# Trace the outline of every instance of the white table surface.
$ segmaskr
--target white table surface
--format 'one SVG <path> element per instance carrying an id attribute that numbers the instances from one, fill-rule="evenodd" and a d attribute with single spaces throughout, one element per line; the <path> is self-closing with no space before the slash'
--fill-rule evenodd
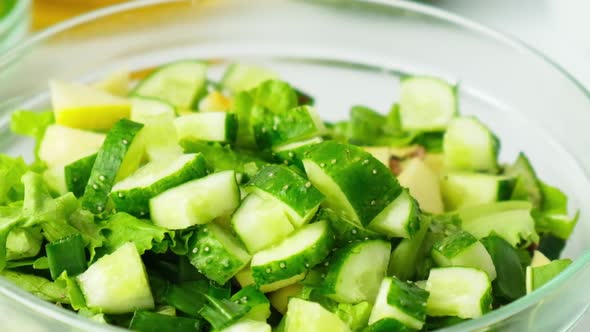
<path id="1" fill-rule="evenodd" d="M 590 20 L 586 17 L 590 11 L 590 0 L 432 0 L 432 3 L 447 10 L 472 19 L 520 39 L 549 56 L 567 70 L 577 79 L 590 89 Z M 574 330 L 574 332 L 590 331 L 590 312 L 583 317 Z"/>

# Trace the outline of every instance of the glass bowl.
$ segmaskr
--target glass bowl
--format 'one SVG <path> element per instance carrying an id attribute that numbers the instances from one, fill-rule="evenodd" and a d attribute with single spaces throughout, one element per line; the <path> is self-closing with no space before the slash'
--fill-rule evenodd
<path id="1" fill-rule="evenodd" d="M 0 52 L 7 50 L 25 37 L 29 29 L 30 17 L 30 0 L 2 0 L 0 6 Z"/>
<path id="2" fill-rule="evenodd" d="M 226 63 L 237 60 L 270 66 L 296 86 L 316 96 L 317 106 L 323 117 L 332 120 L 344 118 L 351 104 L 365 104 L 385 111 L 397 97 L 399 75 L 421 73 L 440 76 L 460 83 L 460 107 L 463 114 L 476 114 L 497 133 L 503 143 L 501 160 L 512 161 L 520 150 L 526 151 L 542 179 L 563 189 L 569 196 L 572 209 L 590 205 L 590 154 L 586 151 L 590 140 L 590 97 L 587 91 L 555 63 L 519 42 L 484 26 L 431 7 L 409 2 L 389 0 L 326 0 L 320 1 L 230 0 L 208 1 L 172 0 L 133 2 L 97 11 L 50 28 L 32 37 L 0 57 L 0 151 L 31 158 L 32 142 L 12 135 L 7 131 L 10 111 L 20 108 L 47 108 L 47 82 L 50 78 L 90 81 L 120 69 L 129 69 L 139 78 L 143 69 L 180 58 L 198 58 L 210 62 L 212 75 L 219 75 Z M 566 249 L 565 256 L 575 258 L 574 263 L 550 283 L 529 295 L 480 318 L 444 329 L 444 331 L 563 331 L 571 329 L 590 304 L 589 269 L 590 253 L 586 239 L 590 237 L 588 210 L 582 210 L 580 221 Z M 0 279 L 1 330 L 52 331 L 106 331 L 114 328 L 92 322 L 37 299 Z"/>

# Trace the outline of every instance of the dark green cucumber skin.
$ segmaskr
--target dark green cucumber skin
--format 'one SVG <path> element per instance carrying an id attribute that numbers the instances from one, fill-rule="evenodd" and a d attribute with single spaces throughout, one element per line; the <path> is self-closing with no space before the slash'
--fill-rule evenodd
<path id="1" fill-rule="evenodd" d="M 256 142 L 259 147 L 266 148 L 303 140 L 308 139 L 321 134 L 309 113 L 308 106 L 300 106 L 278 114 L 265 108 L 259 109 L 252 116 L 252 123 Z"/>
<path id="2" fill-rule="evenodd" d="M 327 141 L 318 144 L 308 152 L 304 159 L 309 159 L 321 167 L 338 185 L 351 204 L 357 215 L 362 226 L 366 226 L 388 205 L 401 193 L 402 189 L 397 180 L 386 166 L 360 147 L 340 143 L 333 141 Z"/>
<path id="3" fill-rule="evenodd" d="M 509 176 L 516 177 L 516 181 L 510 199 L 515 200 L 528 200 L 532 203 L 534 207 L 541 207 L 543 203 L 543 196 L 540 184 L 535 172 L 528 158 L 521 152 L 514 164 L 506 166 L 504 170 L 504 174 Z"/>
<path id="4" fill-rule="evenodd" d="M 270 165 L 264 167 L 248 182 L 247 186 L 257 188 L 270 194 L 284 203 L 293 209 L 302 217 L 306 215 L 309 211 L 317 207 L 324 200 L 324 196 L 314 187 L 305 178 L 286 166 L 276 165 Z"/>
<path id="5" fill-rule="evenodd" d="M 83 272 L 87 267 L 87 263 L 84 242 L 80 234 L 75 234 L 45 245 L 47 257 L 49 262 L 49 267 L 52 279 L 56 280 L 65 270 L 67 272 L 68 276 L 73 277 Z"/>
<path id="6" fill-rule="evenodd" d="M 136 311 L 134 314 L 129 326 L 130 330 L 142 332 L 157 332 L 164 331 L 189 332 L 200 331 L 202 323 L 199 320 L 191 318 L 172 316 L 145 311 Z"/>
<path id="7" fill-rule="evenodd" d="M 177 64 L 181 62 L 190 62 L 201 63 L 200 61 L 188 60 L 181 60 L 183 61 L 174 62 L 167 65 L 161 66 L 152 72 L 146 77 L 137 84 L 137 85 L 129 94 L 130 96 L 151 97 L 149 98 L 163 99 L 158 96 L 145 96 L 141 94 L 141 90 L 143 83 L 151 79 L 155 76 L 160 74 L 161 71 L 166 69 L 169 65 L 173 65 Z M 195 111 L 198 107 L 199 102 L 207 93 L 207 81 L 199 88 L 199 89 L 195 91 L 193 98 L 189 106 Z M 174 105 L 176 107 L 180 105 Z"/>
<path id="8" fill-rule="evenodd" d="M 274 261 L 268 264 L 261 266 L 252 266 L 252 275 L 257 285 L 264 285 L 271 284 L 275 282 L 287 279 L 302 273 L 324 261 L 331 251 L 334 240 L 330 227 L 327 221 L 319 221 L 326 223 L 327 231 L 325 236 L 321 238 L 319 242 L 314 248 L 298 253 L 300 259 L 296 262 L 291 262 L 285 265 L 285 261 Z M 293 236 L 294 234 L 289 235 Z"/>
<path id="9" fill-rule="evenodd" d="M 228 253 L 222 243 L 213 234 L 214 230 L 224 232 L 228 232 L 220 226 L 213 224 L 200 226 L 190 240 L 188 248 L 189 248 L 188 257 L 192 265 L 208 278 L 220 284 L 224 284 L 228 281 L 238 272 L 245 267 L 248 261 L 244 262 L 236 258 L 231 254 Z M 229 233 L 228 236 L 234 236 Z"/>
<path id="10" fill-rule="evenodd" d="M 291 150 L 283 151 L 275 151 L 272 155 L 274 160 L 278 163 L 282 163 L 286 165 L 292 165 L 304 171 L 304 167 L 302 161 L 306 152 L 313 148 L 316 145 L 320 143 L 318 142 L 305 145 L 301 146 Z"/>
<path id="11" fill-rule="evenodd" d="M 94 164 L 97 157 L 96 153 L 89 156 L 80 159 L 66 166 L 64 169 L 66 185 L 67 189 L 71 192 L 78 198 L 82 197 L 84 193 L 86 187 Z"/>
<path id="12" fill-rule="evenodd" d="M 408 327 L 402 323 L 394 319 L 389 318 L 385 318 L 378 321 L 370 325 L 361 331 L 364 332 L 414 332 L 415 330 Z"/>
<path id="13" fill-rule="evenodd" d="M 515 187 L 516 182 L 517 184 L 517 179 L 515 178 L 511 178 L 503 180 L 499 183 L 498 192 L 498 196 L 497 201 L 503 201 L 510 200 Z"/>
<path id="14" fill-rule="evenodd" d="M 94 163 L 88 183 L 85 189 L 81 203 L 84 208 L 96 214 L 104 213 L 108 196 L 113 186 L 121 165 L 129 149 L 140 130 L 143 128 L 143 124 L 137 123 L 126 119 L 122 119 L 116 123 L 107 135 Z"/>
<path id="15" fill-rule="evenodd" d="M 458 232 L 451 234 L 448 236 L 441 239 L 434 244 L 432 250 L 439 252 L 443 256 L 449 259 L 451 259 L 462 252 L 466 248 L 474 244 L 478 241 L 474 236 L 467 232 L 463 231 L 458 231 Z"/>
<path id="16" fill-rule="evenodd" d="M 120 192 L 112 192 L 109 196 L 118 212 L 126 212 L 138 217 L 146 217 L 149 213 L 149 201 L 150 199 L 167 190 L 194 179 L 200 178 L 209 174 L 209 168 L 206 159 L 202 154 L 198 154 L 182 171 L 174 174 L 174 179 L 166 177 L 158 181 L 147 187 L 139 188 L 135 188 Z"/>
<path id="17" fill-rule="evenodd" d="M 254 308 L 259 305 L 270 305 L 268 298 L 259 290 L 254 285 L 250 285 L 243 288 L 232 296 L 230 299 L 233 302 L 243 305 L 247 306 L 250 310 Z"/>
<path id="18" fill-rule="evenodd" d="M 226 141 L 232 143 L 236 142 L 238 131 L 238 125 L 239 125 L 237 116 L 235 114 L 231 113 L 227 113 L 226 116 L 225 124 L 226 136 Z"/>
<path id="19" fill-rule="evenodd" d="M 387 295 L 387 302 L 388 304 L 397 308 L 401 311 L 414 318 L 423 322 L 426 320 L 426 303 L 430 293 L 413 284 L 402 281 L 395 277 L 392 277 L 392 282 Z"/>

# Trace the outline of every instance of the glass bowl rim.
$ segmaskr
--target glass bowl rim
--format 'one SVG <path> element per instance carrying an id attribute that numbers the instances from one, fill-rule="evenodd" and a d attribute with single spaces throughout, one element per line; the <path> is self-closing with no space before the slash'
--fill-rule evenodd
<path id="1" fill-rule="evenodd" d="M 590 99 L 590 91 L 571 74 L 560 65 L 545 54 L 517 38 L 461 16 L 429 5 L 411 2 L 404 0 L 355 0 L 359 4 L 371 4 L 382 5 L 400 9 L 451 23 L 461 28 L 472 31 L 541 60 L 546 64 L 556 70 L 574 85 L 578 89 Z M 437 330 L 441 332 L 450 332 L 479 329 L 504 320 L 534 305 L 561 286 L 590 264 L 590 249 L 586 249 L 571 265 L 555 278 L 539 289 L 507 305 L 492 311 L 479 318 L 460 323 L 456 325 Z M 50 37 L 63 31 L 88 22 L 126 11 L 159 4 L 174 3 L 184 3 L 189 0 L 145 0 L 124 3 L 103 8 L 69 19 L 33 34 L 11 49 L 0 55 L 0 71 L 13 61 L 23 52 Z M 24 291 L 7 281 L 0 280 L 0 294 L 24 305 L 36 313 L 40 314 L 70 325 L 88 330 L 94 330 L 111 331 L 120 329 L 115 326 L 101 324 L 81 317 L 70 311 L 65 309 L 60 310 L 50 303 L 42 300 Z M 30 0 L 18 1 L 10 15 L 24 9 Z M 312 3 L 314 0 L 290 0 Z M 200 0 L 192 3 L 198 4 L 204 1 Z M 327 5 L 320 1 L 316 5 Z"/>
<path id="2" fill-rule="evenodd" d="M 6 14 L 6 15 L 0 18 L 0 34 L 4 33 L 20 22 L 22 17 L 27 14 L 27 9 L 29 7 L 31 0 L 16 0 L 14 4 Z"/>

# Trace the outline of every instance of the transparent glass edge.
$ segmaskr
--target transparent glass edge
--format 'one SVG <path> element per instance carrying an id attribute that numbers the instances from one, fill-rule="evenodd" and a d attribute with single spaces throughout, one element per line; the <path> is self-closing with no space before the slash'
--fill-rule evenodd
<path id="1" fill-rule="evenodd" d="M 590 99 L 590 91 L 572 74 L 545 54 L 519 39 L 463 17 L 428 5 L 399 0 L 355 0 L 359 3 L 376 4 L 389 6 L 411 11 L 445 20 L 464 28 L 474 31 L 503 43 L 513 48 L 521 50 L 539 58 L 562 74 Z M 576 274 L 590 265 L 590 250 L 586 250 L 582 256 L 574 260 L 570 266 L 544 286 L 537 290 L 501 308 L 495 310 L 477 319 L 461 323 L 450 327 L 437 330 L 443 332 L 480 329 L 506 319 L 534 305 L 561 286 Z M 198 4 L 206 1 L 202 0 L 146 0 L 130 2 L 107 7 L 67 20 L 34 34 L 12 49 L 0 54 L 0 68 L 14 57 L 18 57 L 21 52 L 55 34 L 81 24 L 117 13 L 159 4 L 188 2 Z M 73 326 L 86 329 L 99 329 L 103 331 L 121 331 L 117 327 L 101 325 L 89 320 L 81 319 L 73 313 L 58 308 L 29 294 L 25 294 L 16 286 L 4 280 L 0 280 L 0 293 L 28 307 L 37 312 Z M 17 1 L 17 6 L 21 6 L 21 11 L 29 5 L 30 0 Z M 290 0 L 305 2 L 318 5 L 328 5 L 329 3 L 316 2 L 311 0 Z M 18 11 L 15 5 L 10 15 L 15 15 Z"/>

